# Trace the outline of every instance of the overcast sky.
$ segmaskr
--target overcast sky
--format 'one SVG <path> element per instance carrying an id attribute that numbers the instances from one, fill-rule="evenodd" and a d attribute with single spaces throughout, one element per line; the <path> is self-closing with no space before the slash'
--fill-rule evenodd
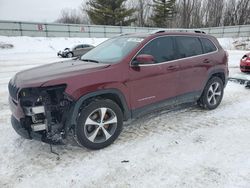
<path id="1" fill-rule="evenodd" d="M 60 14 L 61 10 L 65 8 L 69 8 L 78 9 L 78 8 L 84 0 L 0 0 L 0 20 L 6 20 L 27 21 L 35 21 L 48 22 L 52 22 L 56 20 Z"/>

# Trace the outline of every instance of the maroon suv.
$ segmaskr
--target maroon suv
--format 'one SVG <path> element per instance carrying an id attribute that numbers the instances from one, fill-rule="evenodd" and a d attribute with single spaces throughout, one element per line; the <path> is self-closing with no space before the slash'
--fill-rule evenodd
<path id="1" fill-rule="evenodd" d="M 11 122 L 17 133 L 28 139 L 37 139 L 45 142 L 54 143 L 61 142 L 68 134 L 73 132 L 76 139 L 79 144 L 91 149 L 99 149 L 110 145 L 118 136 L 122 129 L 123 121 L 140 116 L 153 110 L 165 107 L 172 107 L 186 103 L 196 103 L 207 110 L 215 109 L 221 102 L 228 75 L 227 54 L 214 37 L 202 33 L 192 32 L 171 32 L 163 30 L 153 34 L 131 34 L 118 36 L 104 42 L 77 60 L 64 61 L 38 67 L 17 73 L 9 82 L 9 100 L 12 113 Z"/>

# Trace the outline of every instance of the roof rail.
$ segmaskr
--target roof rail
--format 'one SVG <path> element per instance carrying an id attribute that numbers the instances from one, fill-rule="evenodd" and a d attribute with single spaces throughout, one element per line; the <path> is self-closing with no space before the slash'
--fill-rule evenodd
<path id="1" fill-rule="evenodd" d="M 171 29 L 173 28 L 169 29 L 162 29 L 154 30 L 151 32 L 149 33 L 152 34 L 167 32 L 186 32 L 195 33 L 199 33 L 206 34 L 204 31 L 196 29 L 189 29 L 175 28 Z"/>

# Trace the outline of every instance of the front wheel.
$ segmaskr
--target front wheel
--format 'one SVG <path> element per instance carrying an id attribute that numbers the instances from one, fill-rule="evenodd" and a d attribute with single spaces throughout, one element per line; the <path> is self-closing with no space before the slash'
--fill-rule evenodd
<path id="1" fill-rule="evenodd" d="M 72 58 L 73 57 L 73 53 L 69 52 L 66 56 L 68 58 Z"/>
<path id="2" fill-rule="evenodd" d="M 119 135 L 122 129 L 123 123 L 123 117 L 122 112 L 120 108 L 116 103 L 111 100 L 106 99 L 104 100 L 95 100 L 85 107 L 83 108 L 81 112 L 75 128 L 75 136 L 76 140 L 80 145 L 85 147 L 89 149 L 100 149 L 105 147 L 109 145 L 114 142 Z"/>
<path id="3" fill-rule="evenodd" d="M 199 106 L 200 106 L 203 108 L 211 110 L 215 109 L 220 104 L 223 97 L 224 91 L 224 86 L 222 80 L 218 77 L 212 77 L 208 82 L 199 100 L 198 101 Z"/>

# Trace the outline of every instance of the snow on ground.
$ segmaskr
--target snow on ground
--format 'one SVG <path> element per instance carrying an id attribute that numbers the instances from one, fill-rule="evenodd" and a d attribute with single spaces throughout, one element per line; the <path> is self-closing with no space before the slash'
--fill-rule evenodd
<path id="1" fill-rule="evenodd" d="M 107 39 L 103 38 L 68 38 L 60 37 L 56 38 L 48 37 L 49 38 L 41 37 L 25 37 L 27 36 L 19 37 L 14 37 L 0 36 L 0 42 L 14 45 L 14 48 L 10 50 L 8 49 L 0 50 L 0 54 L 3 55 L 7 55 L 15 53 L 29 53 L 40 52 L 38 53 L 44 52 L 48 53 L 49 52 L 56 52 L 60 50 L 62 50 L 67 47 L 72 47 L 73 45 L 80 44 L 91 44 L 95 46 Z"/>
<path id="2" fill-rule="evenodd" d="M 62 59 L 55 56 L 57 50 L 66 47 L 64 41 L 77 41 L 83 39 L 67 39 L 59 38 L 41 39 L 26 37 L 9 37 L 0 37 L 0 42 L 14 44 L 14 49 L 0 49 L 0 169 L 0 187 L 97 187 L 195 187 L 223 187 L 227 188 L 236 187 L 250 187 L 250 118 L 249 114 L 250 108 L 249 90 L 236 83 L 229 82 L 225 90 L 224 98 L 220 106 L 215 110 L 211 111 L 201 110 L 197 106 L 171 111 L 162 111 L 134 120 L 126 125 L 118 140 L 111 146 L 99 151 L 91 151 L 78 147 L 73 141 L 64 146 L 53 146 L 54 150 L 60 154 L 60 160 L 57 160 L 55 155 L 50 153 L 48 145 L 40 142 L 21 139 L 11 127 L 7 98 L 7 84 L 10 77 L 20 70 Z M 239 60 L 246 51 L 229 51 L 229 56 L 230 72 L 239 73 Z M 100 43 L 100 39 L 87 39 L 91 42 Z M 57 42 L 59 47 L 48 48 L 47 42 L 55 47 Z M 26 45 L 36 47 L 34 52 Z M 21 45 L 22 39 L 25 45 Z"/>
<path id="3" fill-rule="evenodd" d="M 245 37 L 243 38 L 220 38 L 218 39 L 223 48 L 229 50 L 250 50 L 250 37 Z"/>

